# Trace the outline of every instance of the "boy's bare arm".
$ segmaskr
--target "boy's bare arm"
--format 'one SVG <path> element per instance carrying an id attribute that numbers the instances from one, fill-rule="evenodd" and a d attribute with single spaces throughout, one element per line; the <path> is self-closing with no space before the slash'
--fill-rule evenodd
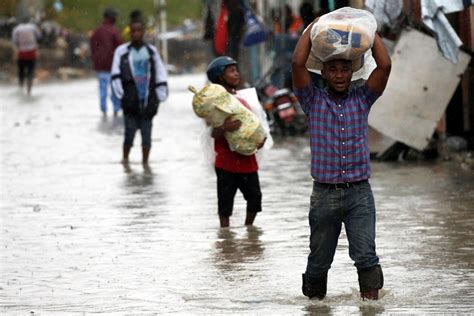
<path id="1" fill-rule="evenodd" d="M 240 128 L 241 124 L 241 121 L 237 119 L 233 119 L 229 116 L 225 121 L 223 125 L 212 130 L 211 137 L 215 138 L 222 137 L 224 136 L 225 132 L 231 132 L 236 130 Z"/>
<path id="2" fill-rule="evenodd" d="M 385 88 L 390 74 L 391 68 L 391 60 L 387 50 L 384 45 L 380 36 L 376 32 L 372 50 L 372 54 L 375 60 L 377 67 L 373 71 L 367 80 L 367 84 L 370 90 L 380 94 L 382 94 Z"/>

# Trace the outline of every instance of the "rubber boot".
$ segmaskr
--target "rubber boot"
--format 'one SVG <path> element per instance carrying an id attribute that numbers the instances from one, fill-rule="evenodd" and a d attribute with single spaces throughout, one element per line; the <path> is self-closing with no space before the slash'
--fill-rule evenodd
<path id="1" fill-rule="evenodd" d="M 304 274 L 302 274 L 302 291 L 304 295 L 311 299 L 312 298 L 322 299 L 326 296 L 327 290 L 327 273 L 318 278 L 314 278 Z"/>
<path id="2" fill-rule="evenodd" d="M 362 300 L 378 300 L 378 292 L 383 286 L 384 281 L 383 274 L 380 264 L 370 268 L 364 269 L 358 269 L 358 278 L 361 296 Z"/>

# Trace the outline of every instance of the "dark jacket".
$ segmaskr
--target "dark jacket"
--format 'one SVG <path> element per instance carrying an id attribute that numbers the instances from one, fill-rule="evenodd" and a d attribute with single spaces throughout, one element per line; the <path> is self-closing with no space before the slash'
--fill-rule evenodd
<path id="1" fill-rule="evenodd" d="M 141 115 L 147 118 L 151 118 L 156 115 L 159 104 L 165 100 L 168 94 L 167 83 L 167 73 L 157 49 L 153 45 L 145 44 L 150 56 L 147 83 L 148 89 L 144 105 L 140 103 L 136 84 L 134 79 L 130 53 L 131 45 L 128 43 L 120 46 L 115 51 L 112 69 L 112 86 L 113 92 L 121 101 L 121 105 L 124 115 L 133 116 Z"/>

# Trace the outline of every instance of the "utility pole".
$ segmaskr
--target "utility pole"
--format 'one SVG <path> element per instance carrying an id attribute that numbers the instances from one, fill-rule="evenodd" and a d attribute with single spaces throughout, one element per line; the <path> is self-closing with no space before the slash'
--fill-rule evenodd
<path id="1" fill-rule="evenodd" d="M 166 4 L 166 0 L 154 0 L 154 4 L 159 23 L 158 26 L 158 30 L 160 34 L 163 34 L 167 32 L 167 25 Z M 168 45 L 166 37 L 165 37 L 160 40 L 160 42 L 161 54 L 163 59 L 163 63 L 164 62 L 166 66 L 168 63 Z"/>

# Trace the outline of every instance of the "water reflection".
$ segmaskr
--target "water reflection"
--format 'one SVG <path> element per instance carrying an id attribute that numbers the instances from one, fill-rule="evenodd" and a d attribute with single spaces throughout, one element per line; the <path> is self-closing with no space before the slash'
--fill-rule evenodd
<path id="1" fill-rule="evenodd" d="M 110 117 L 104 116 L 103 115 L 100 119 L 99 123 L 97 125 L 97 130 L 102 133 L 108 135 L 112 136 L 117 135 L 122 135 L 123 133 L 124 125 L 123 121 L 123 117 L 117 116 Z"/>
<path id="2" fill-rule="evenodd" d="M 307 311 L 308 316 L 309 315 L 331 315 L 331 306 L 324 304 L 312 304 L 314 305 L 310 305 L 304 310 Z"/>
<path id="3" fill-rule="evenodd" d="M 144 171 L 140 172 L 133 169 L 130 163 L 122 163 L 124 172 L 127 176 L 126 177 L 126 181 L 125 186 L 131 189 L 131 193 L 136 194 L 142 194 L 147 192 L 147 187 L 152 186 L 154 181 L 154 176 L 151 165 L 141 165 Z"/>
<path id="4" fill-rule="evenodd" d="M 247 262 L 251 262 L 259 260 L 263 257 L 263 253 L 265 249 L 264 245 L 260 239 L 264 231 L 259 227 L 253 226 L 245 227 L 246 231 L 244 237 L 238 237 L 238 235 L 234 228 L 222 228 L 217 231 L 217 240 L 215 243 L 215 256 L 214 260 L 217 267 L 226 271 L 239 269 L 239 264 Z"/>
<path id="5" fill-rule="evenodd" d="M 387 282 L 378 303 L 360 301 L 355 270 L 347 252 L 347 240 L 342 237 L 330 275 L 328 297 L 322 301 L 309 300 L 301 294 L 301 273 L 304 269 L 308 250 L 307 204 L 311 192 L 309 171 L 310 153 L 307 138 L 279 138 L 261 163 L 261 179 L 265 210 L 256 220 L 262 227 L 235 226 L 225 230 L 217 229 L 215 182 L 214 175 L 203 168 L 204 160 L 198 137 L 201 122 L 190 109 L 192 95 L 188 92 L 171 91 L 169 105 L 164 105 L 156 119 L 156 145 L 150 167 L 145 169 L 139 161 L 140 153 L 138 145 L 130 165 L 116 163 L 123 139 L 121 118 L 96 118 L 96 79 L 89 81 L 38 86 L 38 99 L 27 100 L 12 92 L 16 87 L 0 87 L 2 123 L 0 127 L 2 211 L 0 230 L 1 270 L 0 314 L 45 314 L 92 313 L 97 312 L 146 314 L 156 310 L 181 314 L 316 314 L 320 315 L 429 314 L 472 314 L 474 298 L 474 241 L 473 237 L 474 174 L 462 171 L 455 163 L 373 163 L 372 185 L 377 207 L 377 245 Z M 235 224 L 243 222 L 244 214 L 237 212 Z M 173 86 L 182 85 L 183 77 L 178 77 Z"/>
<path id="6" fill-rule="evenodd" d="M 132 165 L 129 163 L 122 163 L 123 167 L 123 171 L 125 175 L 123 188 L 125 192 L 124 191 L 125 198 L 120 200 L 122 204 L 121 207 L 128 209 L 139 209 L 148 208 L 152 205 L 157 205 L 156 199 L 162 198 L 163 193 L 159 191 L 154 182 L 155 176 L 152 167 L 149 165 Z"/>
<path id="7" fill-rule="evenodd" d="M 364 302 L 359 306 L 360 314 L 360 315 L 365 316 L 371 316 L 378 315 L 382 314 L 385 310 L 385 308 L 378 302 Z"/>
<path id="8" fill-rule="evenodd" d="M 385 311 L 384 304 L 388 304 L 382 297 L 388 293 L 382 289 L 381 294 L 380 301 L 362 301 L 360 298 L 360 292 L 356 289 L 352 289 L 353 292 L 335 296 L 329 295 L 323 300 L 312 299 L 308 301 L 307 305 L 303 310 L 309 315 L 333 315 L 334 313 L 339 314 L 358 314 L 362 316 L 371 316 L 383 314 Z"/>

